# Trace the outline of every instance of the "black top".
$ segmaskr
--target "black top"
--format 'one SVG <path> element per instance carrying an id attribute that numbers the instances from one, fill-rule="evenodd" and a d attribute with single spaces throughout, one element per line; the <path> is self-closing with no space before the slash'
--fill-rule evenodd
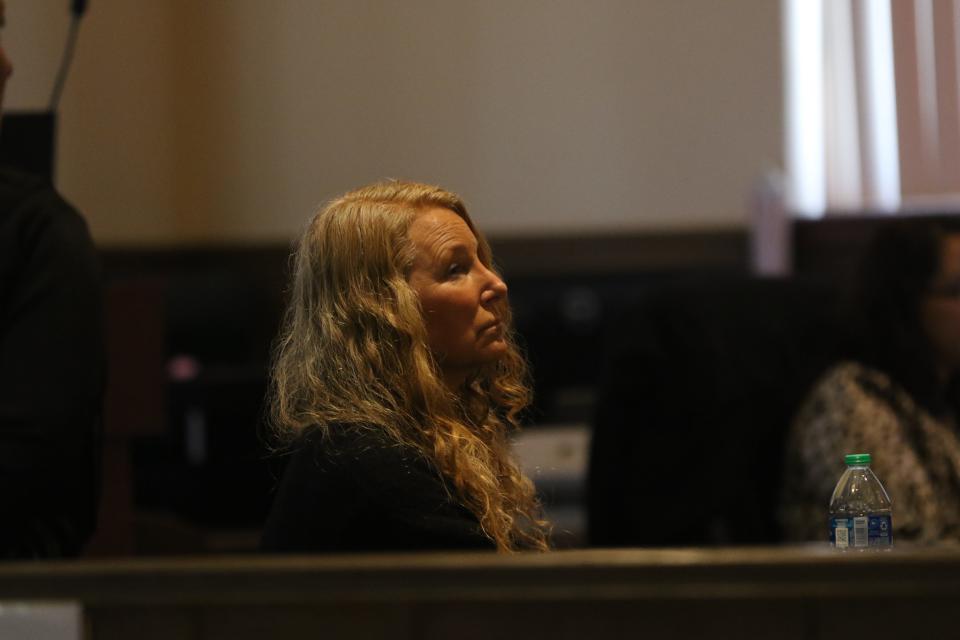
<path id="1" fill-rule="evenodd" d="M 393 442 L 377 428 L 360 426 L 332 426 L 328 437 L 323 437 L 318 429 L 307 430 L 289 460 L 263 534 L 261 546 L 265 552 L 315 552 L 450 549 L 494 549 L 494 542 L 484 535 L 475 516 L 455 499 L 441 475 L 417 452 Z"/>
<path id="2" fill-rule="evenodd" d="M 78 554 L 94 526 L 98 485 L 99 424 L 105 376 L 100 268 L 85 222 L 44 180 L 0 168 L 0 504 L 4 505 L 0 534 L 0 557 L 45 557 Z"/>

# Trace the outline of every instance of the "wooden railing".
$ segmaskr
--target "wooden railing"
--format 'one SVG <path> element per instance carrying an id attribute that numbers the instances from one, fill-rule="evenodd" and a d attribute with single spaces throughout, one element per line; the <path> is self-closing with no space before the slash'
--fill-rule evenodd
<path id="1" fill-rule="evenodd" d="M 960 598 L 960 550 L 899 548 L 889 553 L 838 554 L 825 547 L 656 550 L 591 550 L 532 555 L 438 554 L 202 558 L 20 563 L 0 566 L 0 602 L 80 602 L 89 640 L 176 638 L 192 639 L 303 638 L 659 638 L 830 638 L 957 637 L 956 611 Z"/>

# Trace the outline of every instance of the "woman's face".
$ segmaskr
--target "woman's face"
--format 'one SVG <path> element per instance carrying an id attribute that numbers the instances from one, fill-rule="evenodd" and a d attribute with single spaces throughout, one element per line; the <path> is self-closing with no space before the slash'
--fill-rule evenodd
<path id="1" fill-rule="evenodd" d="M 408 280 L 420 299 L 430 347 L 440 366 L 446 382 L 450 388 L 457 389 L 478 366 L 497 360 L 506 353 L 507 345 L 504 339 L 504 327 L 496 311 L 497 305 L 505 299 L 507 292 L 506 284 L 481 262 L 478 256 L 478 241 L 464 220 L 454 212 L 443 208 L 434 208 L 418 214 L 407 234 L 415 249 L 415 260 Z"/>
<path id="2" fill-rule="evenodd" d="M 940 269 L 932 281 L 928 292 L 921 304 L 921 320 L 924 329 L 936 353 L 938 362 L 945 375 L 960 369 L 960 234 L 950 234 L 944 239 L 941 245 Z"/>

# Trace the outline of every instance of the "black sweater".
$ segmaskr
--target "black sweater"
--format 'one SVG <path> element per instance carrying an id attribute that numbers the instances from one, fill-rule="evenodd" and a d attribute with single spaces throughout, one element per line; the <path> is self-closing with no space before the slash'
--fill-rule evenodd
<path id="1" fill-rule="evenodd" d="M 393 442 L 377 428 L 360 426 L 332 426 L 326 438 L 316 428 L 307 431 L 290 457 L 263 534 L 262 550 L 276 552 L 316 552 L 451 549 L 494 549 L 494 542 L 484 535 L 475 516 L 455 499 L 439 472 L 416 452 Z"/>
<path id="2" fill-rule="evenodd" d="M 94 526 L 98 490 L 99 428 L 105 371 L 99 263 L 84 220 L 44 180 L 0 168 L 0 502 L 4 507 L 0 532 L 0 557 L 46 557 L 78 554 Z"/>

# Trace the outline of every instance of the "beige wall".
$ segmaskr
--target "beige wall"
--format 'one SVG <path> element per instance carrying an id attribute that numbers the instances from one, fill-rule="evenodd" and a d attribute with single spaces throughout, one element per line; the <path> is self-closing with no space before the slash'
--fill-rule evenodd
<path id="1" fill-rule="evenodd" d="M 58 185 L 87 214 L 96 238 L 104 244 L 284 240 L 296 234 L 316 203 L 352 186 L 389 175 L 438 182 L 464 194 L 483 228 L 494 235 L 742 226 L 749 187 L 761 171 L 781 163 L 780 3 L 772 0 L 492 0 L 485 2 L 354 0 L 91 0 L 61 111 Z M 8 92 L 9 107 L 41 107 L 46 101 L 67 27 L 67 0 L 7 0 L 9 25 L 3 37 L 18 70 Z"/>

